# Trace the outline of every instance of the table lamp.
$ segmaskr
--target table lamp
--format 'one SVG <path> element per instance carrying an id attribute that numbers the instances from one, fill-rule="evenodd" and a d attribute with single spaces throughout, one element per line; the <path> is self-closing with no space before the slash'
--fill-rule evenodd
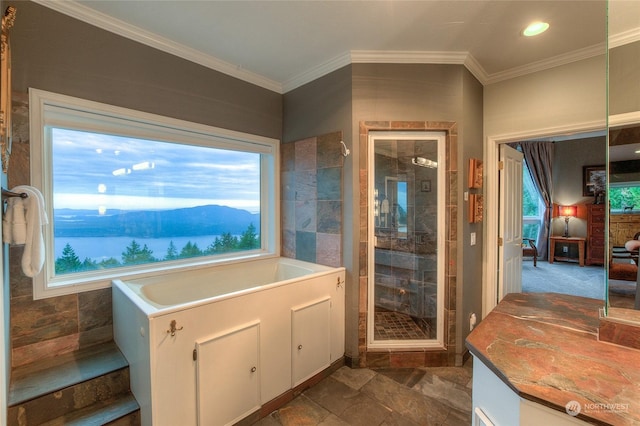
<path id="1" fill-rule="evenodd" d="M 565 216 L 565 229 L 563 237 L 567 238 L 568 236 L 569 238 L 569 231 L 568 229 L 569 221 L 571 217 L 575 217 L 577 214 L 577 207 L 575 206 L 559 206 L 559 216 Z"/>

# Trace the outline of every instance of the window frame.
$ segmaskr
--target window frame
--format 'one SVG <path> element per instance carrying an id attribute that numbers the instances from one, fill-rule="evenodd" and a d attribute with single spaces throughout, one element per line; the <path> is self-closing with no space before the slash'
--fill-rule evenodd
<path id="1" fill-rule="evenodd" d="M 33 280 L 33 298 L 39 299 L 110 287 L 112 280 L 116 278 L 124 280 L 152 276 L 182 269 L 202 268 L 266 257 L 276 257 L 280 256 L 279 163 L 279 140 L 186 121 L 30 88 L 29 92 L 30 136 L 30 184 L 42 192 L 50 224 L 42 228 L 45 246 L 45 263 L 42 270 Z M 45 134 L 51 126 L 182 144 L 235 150 L 262 154 L 260 164 L 260 249 L 219 255 L 190 258 L 94 271 L 55 276 L 55 258 L 53 228 L 52 150 Z"/>

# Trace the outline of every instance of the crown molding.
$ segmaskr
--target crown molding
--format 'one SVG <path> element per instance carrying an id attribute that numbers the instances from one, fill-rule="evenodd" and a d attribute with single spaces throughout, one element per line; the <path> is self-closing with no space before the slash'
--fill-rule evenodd
<path id="1" fill-rule="evenodd" d="M 480 83 L 484 86 L 486 85 L 488 80 L 489 80 L 489 76 L 485 70 L 479 62 L 470 54 L 469 54 L 465 60 L 464 65 Z"/>
<path id="2" fill-rule="evenodd" d="M 482 84 L 487 77 L 486 73 L 479 63 L 467 52 L 418 51 L 383 51 L 359 50 L 344 53 L 301 74 L 283 84 L 283 89 L 285 93 L 317 79 L 344 66 L 356 63 L 384 63 L 407 64 L 456 64 L 465 65 Z"/>
<path id="3" fill-rule="evenodd" d="M 615 34 L 609 36 L 609 49 L 617 47 L 635 42 L 640 41 L 640 26 L 639 28 L 635 28 L 621 33 Z"/>
<path id="4" fill-rule="evenodd" d="M 623 113 L 614 115 L 610 115 L 608 119 L 608 126 L 611 128 L 619 127 L 623 127 L 631 125 L 637 125 L 640 121 L 640 111 L 632 111 L 634 112 Z"/>
<path id="5" fill-rule="evenodd" d="M 245 81 L 275 92 L 282 93 L 282 84 L 255 73 L 245 70 L 238 66 L 224 61 L 191 48 L 162 37 L 158 35 L 109 16 L 74 1 L 64 0 L 33 0 L 34 2 L 46 7 L 97 27 L 181 58 Z"/>
<path id="6" fill-rule="evenodd" d="M 496 73 L 490 74 L 485 84 L 487 85 L 537 72 L 579 61 L 606 54 L 606 47 L 604 42 L 596 45 L 574 51 L 567 54 L 558 55 L 553 57 L 522 66 Z"/>
<path id="7" fill-rule="evenodd" d="M 600 44 L 562 55 L 492 74 L 488 74 L 476 59 L 467 52 L 389 51 L 356 51 L 346 52 L 314 67 L 282 83 L 278 82 L 178 43 L 114 18 L 71 0 L 33 0 L 34 2 L 71 17 L 162 51 L 269 90 L 282 94 L 299 87 L 347 65 L 354 63 L 388 63 L 457 64 L 464 65 L 482 85 L 487 85 L 604 54 L 606 48 L 604 44 Z M 609 36 L 609 48 L 615 47 L 640 40 L 640 28 Z"/>
<path id="8" fill-rule="evenodd" d="M 463 64 L 469 54 L 466 52 L 426 51 L 377 51 L 363 50 L 361 51 L 351 51 L 351 59 L 353 63 L 413 63 L 436 64 Z"/>
<path id="9" fill-rule="evenodd" d="M 282 93 L 286 93 L 332 72 L 343 67 L 351 64 L 352 60 L 350 52 L 346 52 L 303 72 L 284 82 L 282 86 Z"/>

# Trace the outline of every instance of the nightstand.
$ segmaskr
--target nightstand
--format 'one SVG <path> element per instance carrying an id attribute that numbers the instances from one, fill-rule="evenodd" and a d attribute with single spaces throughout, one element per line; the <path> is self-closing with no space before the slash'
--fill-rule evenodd
<path id="1" fill-rule="evenodd" d="M 553 264 L 554 260 L 569 261 L 575 261 L 575 258 L 560 256 L 555 256 L 555 247 L 556 243 L 570 245 L 574 244 L 578 246 L 578 250 L 579 254 L 578 261 L 580 266 L 584 266 L 585 242 L 585 237 L 573 237 L 551 236 L 550 239 L 549 262 Z"/>

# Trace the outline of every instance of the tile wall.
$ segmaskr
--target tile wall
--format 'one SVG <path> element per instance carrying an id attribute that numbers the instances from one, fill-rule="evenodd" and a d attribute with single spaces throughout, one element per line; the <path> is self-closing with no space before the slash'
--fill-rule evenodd
<path id="1" fill-rule="evenodd" d="M 342 182 L 343 160 L 341 143 L 342 135 L 341 131 L 281 145 L 281 213 L 282 247 L 281 254 L 286 257 L 337 267 L 342 265 Z"/>
<path id="2" fill-rule="evenodd" d="M 23 365 L 40 359 L 74 351 L 94 344 L 112 340 L 111 288 L 38 300 L 33 300 L 32 279 L 24 275 L 21 268 L 23 246 L 10 246 L 9 253 L 10 296 L 10 332 L 12 360 L 12 367 Z M 9 161 L 8 188 L 30 184 L 29 121 L 28 93 L 13 93 L 13 136 L 12 153 Z"/>

